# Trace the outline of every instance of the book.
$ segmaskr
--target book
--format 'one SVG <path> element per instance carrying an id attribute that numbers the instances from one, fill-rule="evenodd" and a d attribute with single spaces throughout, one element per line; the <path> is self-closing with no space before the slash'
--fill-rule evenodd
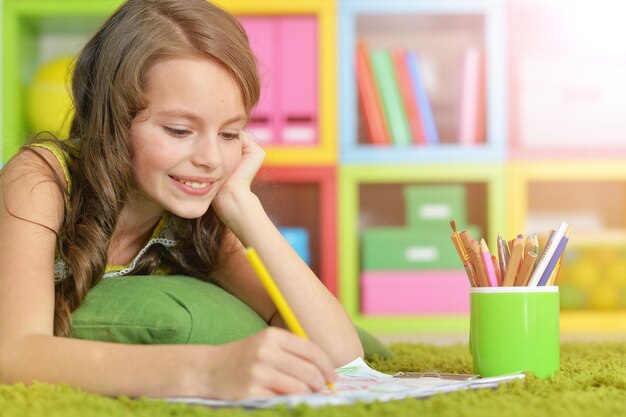
<path id="1" fill-rule="evenodd" d="M 362 41 L 357 42 L 356 57 L 356 76 L 358 96 L 361 113 L 366 129 L 369 141 L 373 144 L 378 145 L 389 145 L 391 142 L 387 125 L 384 118 L 381 100 L 378 94 L 369 61 L 369 51 L 367 45 Z"/>
<path id="2" fill-rule="evenodd" d="M 429 144 L 435 144 L 439 142 L 439 137 L 436 125 L 427 91 L 421 72 L 419 59 L 416 53 L 411 51 L 406 51 L 406 59 L 412 86 L 419 110 L 422 117 L 422 121 L 424 126 L 426 141 Z"/>
<path id="3" fill-rule="evenodd" d="M 485 136 L 485 102 L 484 69 L 483 54 L 477 47 L 469 47 L 463 54 L 461 70 L 461 88 L 459 104 L 459 119 L 457 136 L 460 144 L 465 145 L 471 145 L 484 142 Z"/>
<path id="4" fill-rule="evenodd" d="M 402 99 L 413 141 L 416 144 L 425 144 L 426 140 L 424 127 L 411 84 L 411 81 L 406 61 L 405 50 L 398 48 L 394 48 L 391 52 L 392 61 L 394 66 L 395 73 L 397 78 Z"/>
<path id="5" fill-rule="evenodd" d="M 478 82 L 478 94 L 477 105 L 478 107 L 476 133 L 478 143 L 485 143 L 487 139 L 487 97 L 486 68 L 485 54 L 481 51 L 479 60 L 480 68 Z"/>
<path id="6" fill-rule="evenodd" d="M 384 112 L 389 130 L 392 143 L 400 146 L 409 145 L 412 141 L 411 134 L 399 89 L 398 83 L 394 72 L 393 65 L 389 51 L 384 49 L 371 50 L 370 59 L 378 91 L 382 100 Z"/>
<path id="7" fill-rule="evenodd" d="M 359 402 L 389 401 L 410 398 L 423 398 L 438 394 L 461 390 L 497 387 L 501 383 L 524 378 L 524 373 L 517 373 L 500 376 L 484 378 L 466 375 L 459 375 L 457 379 L 454 374 L 421 373 L 413 377 L 404 373 L 400 373 L 394 376 L 378 372 L 367 365 L 362 358 L 358 358 L 348 364 L 335 370 L 340 378 L 335 384 L 335 394 L 328 389 L 319 393 L 292 395 L 283 395 L 266 398 L 253 398 L 233 401 L 183 397 L 175 397 L 165 398 L 168 402 L 201 405 L 216 407 L 267 408 L 282 406 L 294 407 L 301 404 L 317 407 L 332 405 L 350 405 Z"/>

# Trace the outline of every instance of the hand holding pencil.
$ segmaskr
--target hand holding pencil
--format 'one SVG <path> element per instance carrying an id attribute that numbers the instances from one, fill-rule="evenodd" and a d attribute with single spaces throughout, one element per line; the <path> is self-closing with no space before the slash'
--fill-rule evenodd
<path id="1" fill-rule="evenodd" d="M 273 302 L 276 306 L 278 311 L 291 331 L 302 339 L 308 340 L 308 336 L 300 324 L 286 300 L 275 283 L 269 272 L 261 260 L 254 248 L 246 248 L 246 257 L 258 276 Z M 335 391 L 333 382 L 326 380 L 326 386 L 334 393 Z"/>
<path id="2" fill-rule="evenodd" d="M 556 232 L 551 233 L 543 252 L 539 254 L 539 243 L 536 235 L 526 237 L 519 235 L 507 243 L 499 233 L 497 241 L 497 255 L 492 255 L 485 240 L 475 241 L 467 231 L 458 231 L 454 219 L 450 222 L 453 232 L 451 239 L 460 257 L 472 287 L 493 286 L 535 286 L 556 285 L 561 260 L 568 242 L 571 228 L 567 223 L 562 223 Z"/>

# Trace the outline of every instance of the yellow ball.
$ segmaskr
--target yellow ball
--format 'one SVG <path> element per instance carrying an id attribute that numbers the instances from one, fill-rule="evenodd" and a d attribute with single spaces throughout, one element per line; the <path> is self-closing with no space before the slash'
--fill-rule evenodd
<path id="1" fill-rule="evenodd" d="M 41 66 L 36 72 L 31 83 L 28 88 L 27 111 L 31 129 L 35 133 L 46 130 L 52 132 L 60 138 L 64 138 L 68 136 L 71 119 L 73 115 L 73 109 L 70 92 L 71 78 L 71 73 L 73 69 L 73 57 L 63 56 L 55 58 Z"/>

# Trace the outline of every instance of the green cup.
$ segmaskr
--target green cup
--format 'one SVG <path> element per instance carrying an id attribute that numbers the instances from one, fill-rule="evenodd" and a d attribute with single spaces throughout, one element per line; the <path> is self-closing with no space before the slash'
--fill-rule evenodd
<path id="1" fill-rule="evenodd" d="M 541 378 L 548 377 L 556 372 L 560 365 L 559 312 L 559 290 L 557 286 L 539 286 L 537 287 L 474 287 L 470 289 L 470 338 L 469 345 L 473 358 L 473 368 L 475 373 L 485 377 L 494 376 L 523 371 L 529 371 Z"/>

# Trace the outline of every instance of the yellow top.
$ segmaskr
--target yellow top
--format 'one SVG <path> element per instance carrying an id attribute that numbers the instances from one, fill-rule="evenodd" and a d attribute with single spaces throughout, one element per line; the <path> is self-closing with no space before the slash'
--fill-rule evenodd
<path id="1" fill-rule="evenodd" d="M 164 214 L 159 221 L 147 243 L 135 257 L 127 265 L 117 265 L 107 264 L 103 278 L 128 275 L 135 269 L 137 261 L 142 257 L 149 247 L 155 244 L 161 244 L 167 247 L 175 246 L 178 242 L 174 237 L 168 223 L 168 215 Z M 67 161 L 67 154 L 52 142 L 44 142 L 30 145 L 30 146 L 43 148 L 51 152 L 59 162 L 62 167 L 68 188 L 69 193 L 71 190 L 71 178 L 69 172 Z M 60 281 L 64 279 L 69 275 L 69 271 L 62 259 L 58 258 L 55 261 L 55 281 Z M 170 269 L 164 266 L 157 269 L 154 273 L 156 275 L 166 275 Z"/>

